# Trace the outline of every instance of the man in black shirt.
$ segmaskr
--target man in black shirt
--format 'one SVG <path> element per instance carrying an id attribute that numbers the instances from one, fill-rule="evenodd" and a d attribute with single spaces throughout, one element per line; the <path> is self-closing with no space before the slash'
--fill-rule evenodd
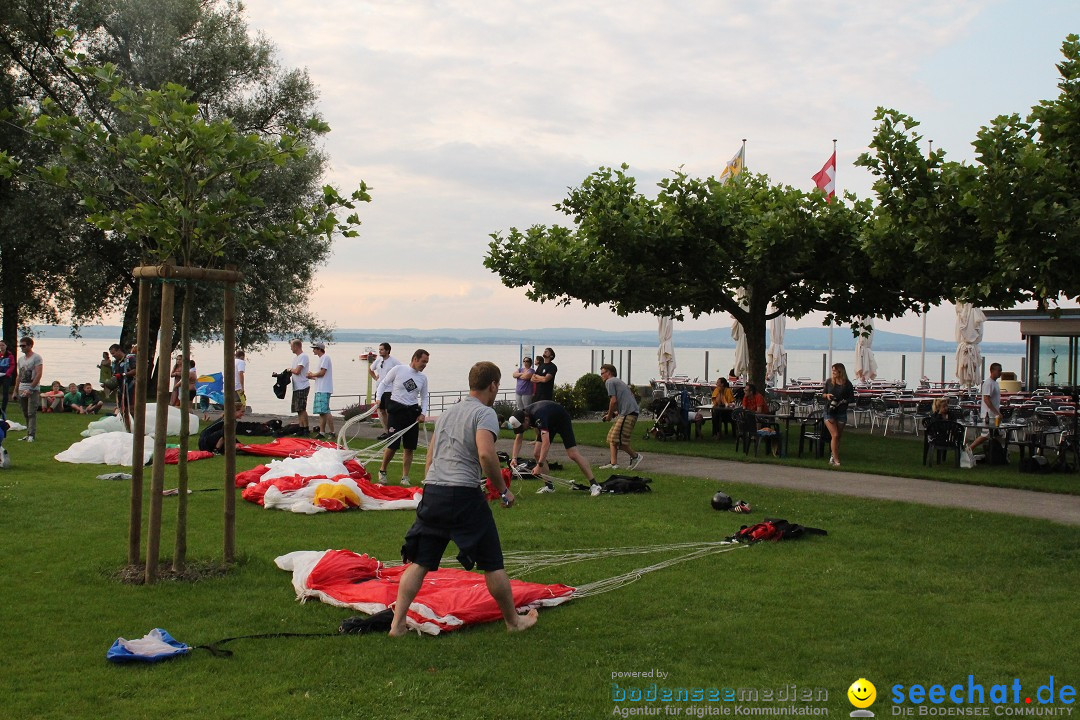
<path id="1" fill-rule="evenodd" d="M 523 442 L 523 433 L 530 428 L 536 429 L 539 435 L 535 451 L 536 466 L 533 473 L 540 474 L 547 469 L 546 463 L 551 443 L 555 436 L 561 437 L 568 457 L 576 463 L 589 481 L 593 496 L 600 494 L 600 488 L 588 463 L 578 450 L 569 413 L 560 405 L 552 401 L 539 401 L 531 404 L 524 409 L 517 411 L 510 416 L 506 425 L 516 433 L 510 463 L 515 464 Z M 545 485 L 537 492 L 542 493 L 554 493 L 554 484 L 545 478 Z"/>
<path id="2" fill-rule="evenodd" d="M 556 373 L 558 369 L 554 362 L 555 354 L 552 348 L 548 347 L 543 351 L 542 359 L 538 360 L 534 368 L 533 379 L 535 391 L 532 401 L 553 400 Z"/>

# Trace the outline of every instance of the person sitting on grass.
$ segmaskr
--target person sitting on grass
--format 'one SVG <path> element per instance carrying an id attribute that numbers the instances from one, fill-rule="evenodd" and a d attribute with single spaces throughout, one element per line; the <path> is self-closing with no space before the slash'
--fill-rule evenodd
<path id="1" fill-rule="evenodd" d="M 64 391 L 62 383 L 58 380 L 54 380 L 49 391 L 41 393 L 41 410 L 44 412 L 58 412 L 63 410 L 64 404 Z"/>
<path id="2" fill-rule="evenodd" d="M 71 382 L 68 386 L 63 398 L 63 412 L 77 412 L 75 406 L 79 390 L 77 385 Z"/>
<path id="3" fill-rule="evenodd" d="M 104 403 L 93 388 L 90 382 L 84 384 L 78 393 L 73 408 L 75 411 L 81 414 L 97 414 L 102 408 Z"/>
<path id="4" fill-rule="evenodd" d="M 198 449 L 223 455 L 225 440 L 225 413 L 221 417 L 200 432 L 198 440 Z M 237 396 L 233 402 L 236 420 L 240 420 L 244 415 L 246 407 Z"/>

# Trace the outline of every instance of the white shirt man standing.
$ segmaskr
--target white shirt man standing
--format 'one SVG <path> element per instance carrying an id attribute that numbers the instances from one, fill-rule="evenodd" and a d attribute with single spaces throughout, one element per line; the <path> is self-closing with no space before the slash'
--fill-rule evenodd
<path id="1" fill-rule="evenodd" d="M 335 432 L 334 423 L 329 406 L 331 396 L 333 392 L 333 375 L 331 357 L 325 353 L 325 344 L 319 340 L 312 344 L 312 350 L 318 361 L 318 368 L 307 373 L 307 377 L 314 382 L 314 391 L 313 412 L 319 416 L 319 428 L 316 432 L 316 438 L 322 439 L 324 435 L 331 438 Z"/>
<path id="2" fill-rule="evenodd" d="M 401 364 L 399 360 L 391 356 L 391 345 L 387 342 L 379 343 L 378 357 L 369 368 L 369 376 L 376 381 L 381 381 L 392 368 Z M 384 430 L 384 438 L 389 430 L 388 410 L 386 402 L 389 398 L 389 392 L 382 395 L 376 394 L 375 402 L 378 406 L 378 414 Z"/>
<path id="3" fill-rule="evenodd" d="M 298 423 L 302 429 L 302 434 L 306 435 L 309 431 L 307 409 L 307 400 L 309 392 L 310 382 L 308 378 L 309 364 L 309 358 L 303 351 L 302 341 L 298 339 L 293 339 L 290 344 L 291 349 L 295 357 L 290 368 L 292 387 L 292 402 L 291 406 L 292 412 L 297 413 Z"/>
<path id="4" fill-rule="evenodd" d="M 981 417 L 987 420 L 989 424 L 996 424 L 1000 422 L 1001 415 L 1000 406 L 1000 387 L 998 383 L 1002 370 L 1000 363 L 991 363 L 989 370 L 989 377 L 982 384 L 980 392 L 981 398 Z M 990 433 L 990 428 L 986 427 L 982 432 L 971 444 L 968 448 L 972 451 L 986 441 Z"/>
<path id="5" fill-rule="evenodd" d="M 408 429 L 403 436 L 390 443 L 385 450 L 377 479 L 380 484 L 386 484 L 388 466 L 400 445 L 404 443 L 402 485 L 410 486 L 409 474 L 414 451 L 417 446 L 420 424 L 424 422 L 429 409 L 428 381 L 423 372 L 429 361 L 429 352 L 420 348 L 414 352 L 409 366 L 399 365 L 391 369 L 379 383 L 378 395 L 387 392 L 390 396 L 387 402 L 390 427 L 389 433 Z"/>

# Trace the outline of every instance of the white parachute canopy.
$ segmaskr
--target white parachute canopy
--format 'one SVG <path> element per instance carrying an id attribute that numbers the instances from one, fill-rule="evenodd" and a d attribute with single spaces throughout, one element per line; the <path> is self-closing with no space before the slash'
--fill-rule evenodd
<path id="1" fill-rule="evenodd" d="M 860 334 L 856 342 L 855 355 L 855 377 L 862 382 L 869 382 L 877 377 L 877 365 L 872 348 L 874 328 L 872 317 L 862 317 L 857 321 L 868 328 L 867 335 Z"/>
<path id="2" fill-rule="evenodd" d="M 658 330 L 659 341 L 658 354 L 658 367 L 661 380 L 667 380 L 673 376 L 676 368 L 676 364 L 673 341 L 673 317 L 663 316 L 658 318 L 659 325 Z"/>
<path id="3" fill-rule="evenodd" d="M 89 437 L 100 434 L 114 432 L 127 432 L 121 417 L 116 415 L 111 415 L 89 423 L 87 429 L 81 432 L 82 437 Z M 167 436 L 179 436 L 182 413 L 178 407 L 168 406 Z M 153 435 L 154 429 L 157 405 L 149 402 L 146 406 L 146 435 Z M 195 414 L 189 414 L 189 428 L 192 434 L 197 434 L 199 426 L 199 417 Z"/>
<path id="4" fill-rule="evenodd" d="M 962 386 L 969 387 L 977 384 L 981 358 L 980 345 L 983 335 L 983 327 L 986 319 L 984 313 L 969 303 L 957 303 L 956 308 L 957 321 L 956 326 L 956 376 Z"/>

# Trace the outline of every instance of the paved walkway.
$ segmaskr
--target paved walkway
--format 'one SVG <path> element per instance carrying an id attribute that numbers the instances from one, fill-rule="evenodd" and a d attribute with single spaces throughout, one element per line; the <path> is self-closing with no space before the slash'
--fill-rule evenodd
<path id="1" fill-rule="evenodd" d="M 943 482 L 776 464 L 741 463 L 708 458 L 647 453 L 639 472 L 701 478 L 804 491 L 916 503 L 935 506 L 961 508 L 1049 520 L 1064 524 L 1080 526 L 1080 496 Z M 608 462 L 608 448 L 580 446 L 580 451 L 594 467 Z M 381 430 L 364 423 L 359 435 L 373 439 Z M 569 463 L 559 444 L 555 446 L 552 459 L 565 465 Z"/>

